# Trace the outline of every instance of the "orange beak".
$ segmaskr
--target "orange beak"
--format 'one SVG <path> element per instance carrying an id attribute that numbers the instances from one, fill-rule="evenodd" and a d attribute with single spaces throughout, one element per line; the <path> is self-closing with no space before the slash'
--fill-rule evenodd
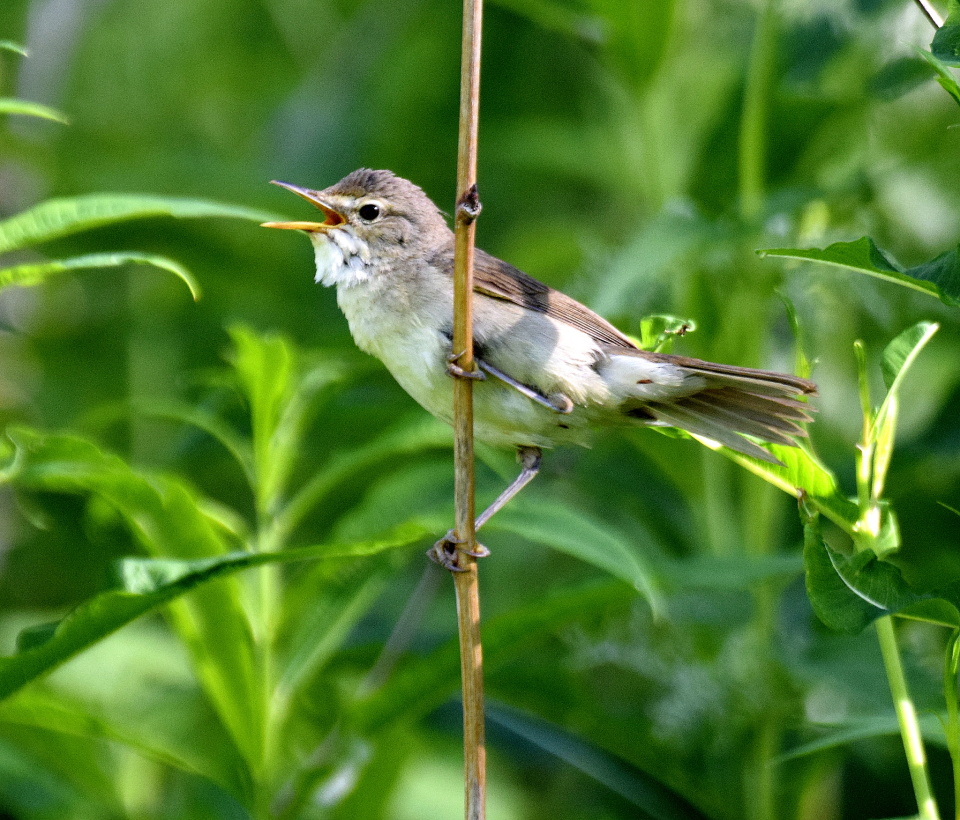
<path id="1" fill-rule="evenodd" d="M 288 190 L 311 203 L 323 213 L 325 218 L 323 222 L 294 221 L 286 222 L 268 222 L 262 223 L 262 227 L 316 232 L 321 231 L 343 224 L 347 221 L 342 214 L 321 199 L 319 192 L 281 181 L 274 180 L 272 183 Z"/>

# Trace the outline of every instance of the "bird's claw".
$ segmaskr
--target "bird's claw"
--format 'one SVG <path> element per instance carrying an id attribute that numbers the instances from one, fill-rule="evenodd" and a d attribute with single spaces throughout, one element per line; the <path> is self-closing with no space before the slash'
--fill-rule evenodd
<path id="1" fill-rule="evenodd" d="M 457 562 L 457 553 L 460 552 L 477 559 L 489 556 L 490 550 L 477 542 L 475 550 L 460 549 L 466 541 L 459 537 L 454 530 L 450 530 L 446 535 L 435 543 L 426 553 L 430 559 L 442 567 L 452 572 L 460 572 L 467 571 L 467 568 L 459 566 Z"/>
<path id="2" fill-rule="evenodd" d="M 485 380 L 486 376 L 482 371 L 474 369 L 468 370 L 462 367 L 455 362 L 464 354 L 462 353 L 452 353 L 447 356 L 447 360 L 446 369 L 448 374 L 456 378 L 472 379 L 479 381 Z"/>

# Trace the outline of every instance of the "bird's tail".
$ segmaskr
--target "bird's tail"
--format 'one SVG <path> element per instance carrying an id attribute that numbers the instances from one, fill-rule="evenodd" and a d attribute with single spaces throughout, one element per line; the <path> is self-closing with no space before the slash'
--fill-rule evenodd
<path id="1" fill-rule="evenodd" d="M 661 401 L 648 401 L 626 411 L 629 416 L 650 424 L 672 426 L 715 441 L 738 452 L 775 464 L 781 463 L 767 451 L 743 436 L 749 436 L 767 442 L 796 446 L 795 438 L 808 435 L 802 424 L 812 420 L 810 413 L 815 409 L 799 398 L 817 395 L 816 385 L 811 381 L 783 373 L 717 364 L 686 357 L 645 353 L 644 357 L 680 368 L 691 375 L 701 377 L 704 387 L 688 395 Z"/>

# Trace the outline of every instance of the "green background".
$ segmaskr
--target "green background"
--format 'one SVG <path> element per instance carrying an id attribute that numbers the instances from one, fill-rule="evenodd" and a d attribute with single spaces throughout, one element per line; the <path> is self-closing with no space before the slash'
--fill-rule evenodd
<path id="1" fill-rule="evenodd" d="M 960 109 L 912 58 L 933 36 L 929 24 L 909 2 L 500 0 L 486 9 L 480 121 L 478 245 L 579 298 L 631 334 L 653 312 L 693 319 L 698 329 L 674 343 L 673 351 L 736 364 L 795 371 L 798 345 L 785 302 L 797 310 L 801 346 L 820 388 L 813 445 L 852 495 L 860 415 L 853 341 L 864 339 L 878 396 L 880 352 L 895 335 L 921 319 L 942 323 L 903 388 L 898 447 L 887 484 L 901 526 L 903 572 L 922 589 L 960 578 L 960 477 L 960 314 L 930 297 L 833 268 L 756 257 L 759 247 L 819 247 L 868 234 L 907 267 L 956 247 L 960 231 Z M 646 770 L 712 819 L 905 817 L 915 809 L 875 638 L 832 634 L 813 616 L 804 592 L 796 503 L 698 444 L 642 432 L 604 432 L 590 450 L 552 452 L 509 533 L 490 529 L 481 580 L 485 619 L 528 617 L 531 633 L 495 641 L 489 656 L 491 819 L 648 817 L 651 800 L 632 791 Z M 461 8 L 440 0 L 114 0 L 66 2 L 2 1 L 0 37 L 27 44 L 30 58 L 0 52 L 0 94 L 43 102 L 66 113 L 69 126 L 12 116 L 0 127 L 0 217 L 53 197 L 98 192 L 132 192 L 215 199 L 301 219 L 311 212 L 269 179 L 323 188 L 357 167 L 387 168 L 417 182 L 448 212 L 454 200 Z M 173 400 L 214 411 L 243 428 L 243 411 L 216 391 L 235 324 L 285 336 L 305 357 L 335 356 L 346 375 L 318 404 L 300 447 L 294 485 L 421 412 L 376 362 L 355 351 L 332 293 L 313 285 L 312 252 L 304 239 L 239 220 L 134 221 L 44 246 L 52 256 L 131 247 L 176 258 L 198 278 L 205 295 L 195 304 L 180 281 L 151 269 L 73 273 L 0 295 L 0 423 L 81 432 L 139 467 L 177 473 L 206 497 L 254 518 L 243 478 L 211 437 L 146 412 Z M 151 754 L 129 737 L 190 726 L 187 744 L 215 759 L 223 733 L 171 628 L 157 615 L 123 630 L 30 691 L 85 718 L 67 732 L 0 715 L 0 818 L 245 817 L 257 811 L 214 780 Z M 462 794 L 455 668 L 425 703 L 410 702 L 411 720 L 342 733 L 295 816 L 422 819 L 458 816 Z M 111 562 L 140 548 L 109 512 L 82 496 L 0 489 L 0 651 L 11 654 L 20 627 L 58 617 L 109 583 Z M 283 573 L 283 611 L 305 620 L 332 586 L 378 577 L 303 703 L 272 792 L 306 768 L 393 629 L 422 574 L 427 538 L 389 557 L 346 561 L 324 572 L 299 565 Z M 372 535 L 416 512 L 442 528 L 451 517 L 452 459 L 447 448 L 423 448 L 348 475 L 300 528 L 293 545 Z M 618 583 L 592 598 L 583 591 L 611 581 L 603 570 L 521 536 L 524 510 L 581 512 L 636 552 L 659 596 L 657 609 Z M 920 709 L 939 713 L 944 629 L 907 622 L 900 637 Z M 408 658 L 426 658 L 454 633 L 452 596 L 445 581 L 405 648 Z M 479 501 L 491 499 L 514 469 L 509 455 L 480 450 Z M 543 721 L 580 752 L 563 756 L 509 726 L 516 716 Z M 952 806 L 949 760 L 933 725 L 930 749 L 933 780 L 946 815 Z M 600 778 L 586 764 L 584 748 L 604 751 Z M 560 615 L 554 603 L 584 595 L 584 607 Z"/>

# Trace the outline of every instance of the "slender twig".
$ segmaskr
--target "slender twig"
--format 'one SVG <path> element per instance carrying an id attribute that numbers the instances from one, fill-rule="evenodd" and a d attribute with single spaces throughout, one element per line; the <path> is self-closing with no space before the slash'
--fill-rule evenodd
<path id="1" fill-rule="evenodd" d="M 465 816 L 467 820 L 482 820 L 485 816 L 485 741 L 478 574 L 476 559 L 469 554 L 477 552 L 475 528 L 472 379 L 459 378 L 454 381 L 455 489 L 456 531 L 464 549 L 457 550 L 457 572 L 453 573 L 456 590 L 464 714 Z M 476 180 L 482 0 L 464 0 L 456 207 L 455 213 L 454 310 L 453 344 L 459 365 L 465 372 L 475 369 L 473 354 L 472 307 L 475 219 L 479 213 Z"/>
<path id="2" fill-rule="evenodd" d="M 929 21 L 933 24 L 935 28 L 941 28 L 944 24 L 944 19 L 928 0 L 915 0 L 915 1 Z"/>

